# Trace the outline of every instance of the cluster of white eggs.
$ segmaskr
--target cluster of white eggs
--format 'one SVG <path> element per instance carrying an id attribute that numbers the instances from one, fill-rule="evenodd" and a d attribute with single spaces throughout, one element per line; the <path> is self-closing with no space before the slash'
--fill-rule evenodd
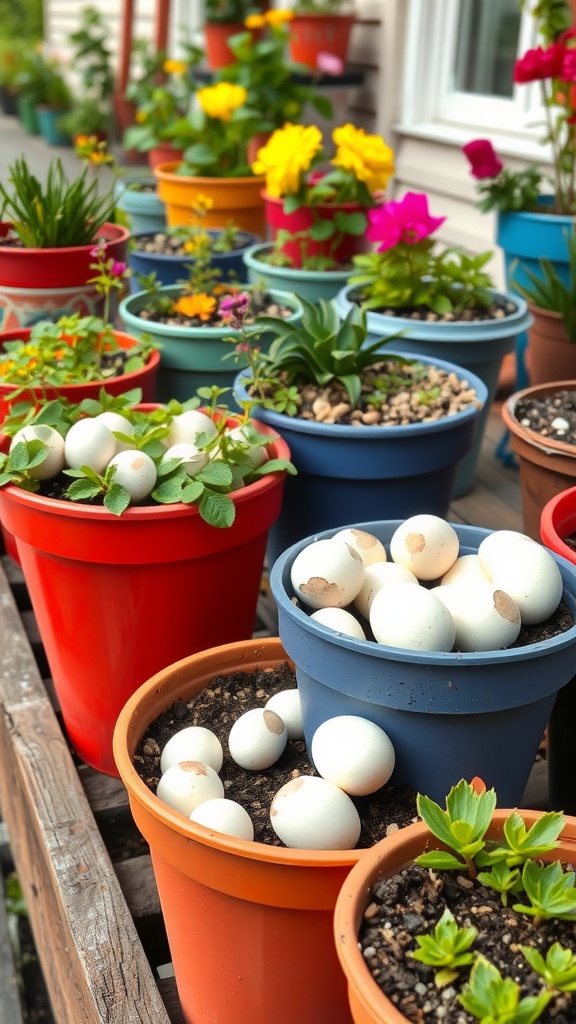
<path id="1" fill-rule="evenodd" d="M 350 849 L 356 846 L 361 832 L 361 821 L 352 796 L 364 796 L 375 792 L 388 782 L 395 764 L 394 749 L 387 734 L 374 723 L 356 716 L 341 716 L 327 720 L 318 727 L 312 739 L 311 754 L 318 775 L 299 775 L 291 779 L 276 792 L 270 807 L 270 823 L 281 842 L 289 848 L 333 850 Z M 214 732 L 201 726 L 191 726 L 178 730 L 165 745 L 160 760 L 161 775 L 156 793 L 167 805 L 205 827 L 244 840 L 254 840 L 253 823 L 246 809 L 234 800 L 225 797 L 225 788 L 220 776 L 224 755 L 222 745 Z M 228 747 L 231 758 L 246 771 L 264 771 L 278 761 L 290 740 L 301 739 L 303 735 L 299 691 L 295 688 L 280 691 L 272 696 L 264 707 L 253 708 L 240 716 L 229 730 Z"/>
<path id="2" fill-rule="evenodd" d="M 111 465 L 115 467 L 114 481 L 128 491 L 132 503 L 141 502 L 149 496 L 156 485 L 158 474 L 156 463 L 148 454 L 135 448 L 128 439 L 134 435 L 134 426 L 126 416 L 114 411 L 105 411 L 93 417 L 85 417 L 74 423 L 64 437 L 53 427 L 42 424 L 30 424 L 17 431 L 11 441 L 10 451 L 20 442 L 42 441 L 48 450 L 46 459 L 29 470 L 30 477 L 39 480 L 54 479 L 64 468 L 77 469 L 86 466 L 103 476 Z M 217 427 L 210 416 L 196 409 L 186 411 L 172 418 L 165 443 L 167 449 L 159 465 L 175 459 L 184 465 L 189 476 L 193 477 L 205 467 L 210 457 L 206 451 L 197 447 L 196 441 L 201 433 L 211 439 L 217 434 Z M 247 451 L 254 468 L 262 463 L 268 458 L 264 447 L 249 447 Z M 241 426 L 228 430 L 229 437 L 245 442 Z M 236 484 L 241 487 L 241 479 Z"/>
<path id="3" fill-rule="evenodd" d="M 311 618 L 342 634 L 408 650 L 482 652 L 506 648 L 515 642 L 523 625 L 535 625 L 549 618 L 561 602 L 563 587 L 561 574 L 556 560 L 546 548 L 523 533 L 507 530 L 495 531 L 482 540 L 476 553 L 461 555 L 458 534 L 451 524 L 434 515 L 420 514 L 407 519 L 394 531 L 389 544 L 389 558 L 383 543 L 370 533 L 352 528 L 343 529 L 330 538 L 313 541 L 297 554 L 291 568 L 291 580 L 296 599 L 311 612 Z"/>

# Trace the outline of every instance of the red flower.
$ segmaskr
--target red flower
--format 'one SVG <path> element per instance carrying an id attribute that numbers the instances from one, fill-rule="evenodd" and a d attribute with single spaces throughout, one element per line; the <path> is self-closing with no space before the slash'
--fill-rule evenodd
<path id="1" fill-rule="evenodd" d="M 544 50 L 540 47 L 526 51 L 523 57 L 516 61 L 514 69 L 513 82 L 522 83 L 558 77 L 560 76 L 565 55 L 567 51 L 563 44 L 553 44 Z"/>
<path id="2" fill-rule="evenodd" d="M 565 52 L 561 69 L 559 76 L 562 81 L 567 82 L 576 82 L 576 49 L 567 49 Z"/>
<path id="3" fill-rule="evenodd" d="M 463 152 L 468 159 L 471 165 L 471 173 L 476 179 L 492 178 L 497 177 L 503 168 L 503 164 L 498 158 L 490 141 L 485 139 L 478 139 L 470 142 L 462 147 Z"/>

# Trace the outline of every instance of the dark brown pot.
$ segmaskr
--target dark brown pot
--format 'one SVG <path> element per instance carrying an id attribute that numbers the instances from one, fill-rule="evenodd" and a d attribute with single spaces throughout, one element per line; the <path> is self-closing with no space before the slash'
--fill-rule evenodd
<path id="1" fill-rule="evenodd" d="M 540 521 L 542 511 L 547 502 L 557 494 L 576 484 L 576 446 L 548 438 L 543 438 L 540 434 L 521 425 L 515 414 L 516 407 L 521 399 L 540 398 L 560 390 L 576 390 L 576 379 L 568 380 L 559 380 L 529 387 L 511 395 L 502 408 L 502 417 L 509 431 L 512 448 L 519 457 L 520 483 L 524 532 L 535 540 L 540 541 Z"/>
<path id="2" fill-rule="evenodd" d="M 554 381 L 576 378 L 576 341 L 569 338 L 561 316 L 558 312 L 548 310 L 529 304 L 529 308 L 534 320 L 533 324 L 528 333 L 527 365 L 531 384 L 538 385 Z"/>

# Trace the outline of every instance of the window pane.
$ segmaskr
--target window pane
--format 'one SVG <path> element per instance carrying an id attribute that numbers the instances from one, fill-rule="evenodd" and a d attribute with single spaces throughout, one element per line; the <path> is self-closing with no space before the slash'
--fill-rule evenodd
<path id="1" fill-rule="evenodd" d="M 517 54 L 521 15 L 516 0 L 461 0 L 457 34 L 454 89 L 459 92 L 511 98 L 513 89 L 513 69 Z"/>

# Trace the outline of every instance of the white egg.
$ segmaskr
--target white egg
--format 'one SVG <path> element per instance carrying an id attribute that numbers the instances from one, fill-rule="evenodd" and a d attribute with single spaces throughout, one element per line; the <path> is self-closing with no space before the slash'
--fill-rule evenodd
<path id="1" fill-rule="evenodd" d="M 179 442 L 169 447 L 166 452 L 162 457 L 161 464 L 165 464 L 169 460 L 176 459 L 180 461 L 184 466 L 188 474 L 192 477 L 201 471 L 207 464 L 209 460 L 209 456 L 206 451 L 198 449 L 197 446 L 189 442 Z"/>
<path id="2" fill-rule="evenodd" d="M 312 738 L 310 750 L 314 766 L 321 776 L 353 796 L 363 796 L 373 793 L 387 783 L 391 776 L 395 765 L 395 755 L 394 748 L 386 732 L 373 722 L 358 716 L 342 715 L 327 720 L 317 728 Z"/>
<path id="3" fill-rule="evenodd" d="M 419 580 L 434 580 L 443 576 L 455 562 L 459 552 L 459 538 L 453 526 L 438 516 L 427 514 L 420 514 L 407 519 L 395 530 L 390 542 L 390 554 L 393 561 L 411 570 Z"/>
<path id="4" fill-rule="evenodd" d="M 289 688 L 278 692 L 271 696 L 265 705 L 266 709 L 271 710 L 280 716 L 286 727 L 289 740 L 301 739 L 304 735 L 303 731 L 302 714 L 300 694 L 297 688 Z"/>
<path id="5" fill-rule="evenodd" d="M 332 539 L 322 539 L 311 543 L 297 554 L 291 567 L 291 581 L 296 595 L 306 606 L 316 609 L 323 607 L 344 607 L 352 603 L 359 592 L 364 581 L 365 569 L 362 560 L 355 550 L 343 541 Z"/>
<path id="6" fill-rule="evenodd" d="M 513 546 L 526 543 L 533 544 L 537 543 L 527 535 L 517 531 L 507 530 L 497 530 L 490 534 L 482 540 L 478 548 L 478 559 L 485 575 L 491 579 L 500 562 L 501 558 L 506 556 Z"/>
<path id="7" fill-rule="evenodd" d="M 217 427 L 211 418 L 206 414 L 197 410 L 188 410 L 174 417 L 170 423 L 167 441 L 169 446 L 182 442 L 195 443 L 199 434 L 206 433 L 210 439 L 217 434 Z"/>
<path id="8" fill-rule="evenodd" d="M 419 581 L 410 570 L 393 562 L 376 562 L 370 565 L 366 566 L 364 582 L 360 591 L 354 601 L 355 606 L 363 617 L 368 620 L 371 604 L 376 593 L 383 587 L 393 583 L 406 582 L 419 585 Z"/>
<path id="9" fill-rule="evenodd" d="M 254 829 L 252 821 L 247 811 L 237 802 L 223 798 L 216 798 L 204 802 L 194 809 L 190 815 L 190 820 L 202 825 L 207 828 L 240 839 L 250 841 L 254 840 Z"/>
<path id="10" fill-rule="evenodd" d="M 137 502 L 141 501 L 151 493 L 155 486 L 157 478 L 157 470 L 154 462 L 145 452 L 136 450 L 124 450 L 116 454 L 109 462 L 109 467 L 116 467 L 113 481 L 126 489 L 130 495 L 132 501 Z"/>
<path id="11" fill-rule="evenodd" d="M 85 418 L 78 421 L 71 426 L 65 438 L 65 456 L 67 466 L 71 468 L 80 468 L 85 465 L 91 468 L 97 473 L 102 474 L 115 453 L 116 449 L 116 440 L 110 429 L 102 422 L 94 418 Z"/>
<path id="12" fill-rule="evenodd" d="M 211 730 L 200 726 L 190 726 L 177 731 L 165 745 L 161 753 L 160 768 L 162 774 L 173 764 L 186 761 L 198 761 L 207 764 L 217 772 L 221 769 L 223 761 L 223 750 L 219 739 Z"/>
<path id="13" fill-rule="evenodd" d="M 365 633 L 359 621 L 355 618 L 353 614 L 343 608 L 325 607 L 317 610 L 312 613 L 310 618 L 335 631 L 357 639 L 366 639 Z"/>
<path id="14" fill-rule="evenodd" d="M 493 586 L 508 593 L 517 605 L 521 616 L 522 625 L 532 625 L 545 621 L 557 609 L 562 597 L 563 587 L 562 578 L 558 565 L 550 552 L 538 542 L 512 544 L 506 554 L 500 552 L 498 565 L 493 568 L 492 581 Z"/>
<path id="15" fill-rule="evenodd" d="M 300 776 L 285 784 L 274 796 L 270 811 L 270 818 L 273 829 L 285 846 L 292 848 L 324 850 L 336 850 L 353 849 L 358 841 L 361 829 L 360 817 L 352 800 L 344 791 L 327 780 L 314 776 Z"/>
<path id="16" fill-rule="evenodd" d="M 123 434 L 132 437 L 135 432 L 134 426 L 127 418 L 116 412 L 112 411 L 106 411 L 94 417 L 95 420 L 104 423 L 111 431 Z M 116 453 L 133 447 L 134 446 L 125 441 L 115 438 L 116 444 Z"/>
<path id="17" fill-rule="evenodd" d="M 218 774 L 209 766 L 198 761 L 187 761 L 174 764 L 162 775 L 158 783 L 156 796 L 173 809 L 188 817 L 197 806 L 206 800 L 224 797 L 224 786 Z"/>
<path id="18" fill-rule="evenodd" d="M 10 452 L 20 442 L 40 441 L 47 446 L 47 455 L 43 462 L 27 471 L 30 478 L 38 480 L 46 480 L 57 476 L 65 466 L 65 443 L 61 434 L 51 426 L 40 424 L 31 424 L 18 430 L 10 444 Z"/>
<path id="19" fill-rule="evenodd" d="M 456 632 L 455 625 L 449 611 L 436 595 L 425 588 L 408 583 L 397 583 L 383 588 L 375 595 L 370 611 L 370 624 L 377 642 L 387 645 L 413 650 L 432 651 L 449 651 L 453 649 Z"/>
<path id="20" fill-rule="evenodd" d="M 479 587 L 466 581 L 449 584 L 442 584 L 431 591 L 444 603 L 450 612 L 456 627 L 455 646 L 463 652 L 498 650 L 510 646 L 518 637 L 521 627 L 521 619 L 518 607 L 510 596 L 487 582 L 482 583 Z"/>
<path id="21" fill-rule="evenodd" d="M 333 535 L 333 539 L 338 539 L 343 540 L 351 546 L 360 556 L 365 566 L 371 565 L 373 563 L 381 563 L 386 562 L 387 558 L 386 551 L 381 541 L 373 535 L 365 531 L 357 529 L 353 527 L 348 527 Z"/>
<path id="22" fill-rule="evenodd" d="M 229 752 L 234 761 L 247 770 L 258 771 L 266 769 L 276 762 L 284 751 L 288 737 L 287 728 L 281 717 L 274 711 L 264 708 L 255 708 L 246 712 L 238 718 L 231 728 L 228 739 Z"/>
<path id="23" fill-rule="evenodd" d="M 253 467 L 257 468 L 263 464 L 268 460 L 268 454 L 265 445 L 251 445 L 245 451 L 246 456 L 248 457 Z M 243 441 L 244 443 L 248 443 L 245 432 L 245 428 L 241 425 L 233 428 L 227 432 L 229 436 L 235 440 Z"/>
<path id="24" fill-rule="evenodd" d="M 451 568 L 442 577 L 440 581 L 442 586 L 457 583 L 464 583 L 477 586 L 488 585 L 490 581 L 484 572 L 479 558 L 477 554 L 466 554 L 458 557 Z"/>

